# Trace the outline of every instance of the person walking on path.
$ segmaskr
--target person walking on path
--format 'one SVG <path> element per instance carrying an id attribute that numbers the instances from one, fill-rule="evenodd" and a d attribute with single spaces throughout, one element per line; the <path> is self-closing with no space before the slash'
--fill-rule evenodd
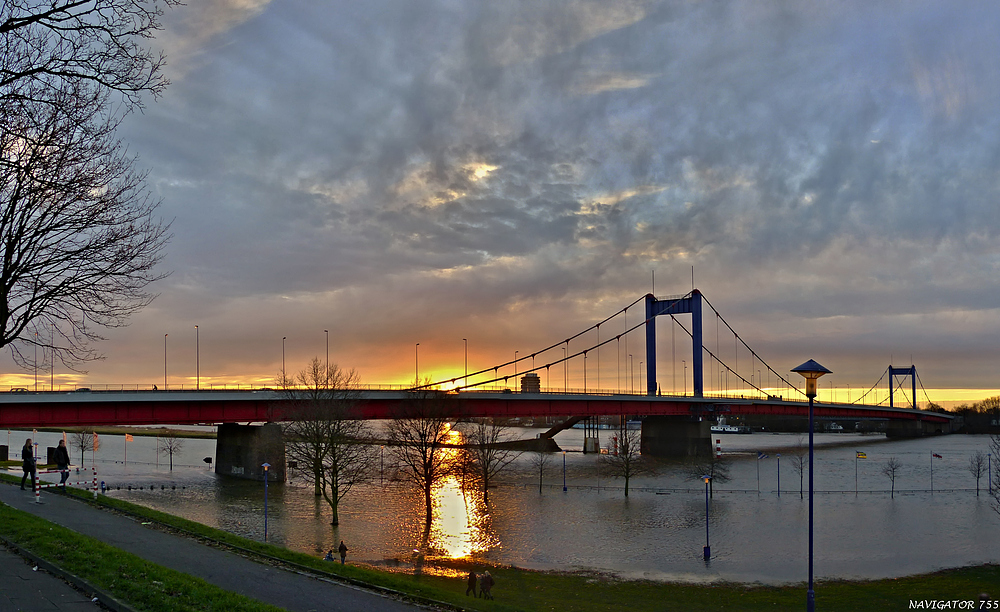
<path id="1" fill-rule="evenodd" d="M 21 490 L 25 490 L 25 482 L 30 474 L 33 493 L 34 492 L 36 471 L 36 467 L 33 452 L 32 440 L 29 438 L 22 449 L 22 467 L 24 474 L 21 483 Z"/>
<path id="2" fill-rule="evenodd" d="M 478 597 L 476 589 L 477 583 L 477 575 L 472 571 L 470 571 L 468 576 L 467 589 L 465 595 L 468 596 L 471 590 L 473 597 Z"/>
<path id="3" fill-rule="evenodd" d="M 64 440 L 60 440 L 54 452 L 54 458 L 57 468 L 61 473 L 60 484 L 65 492 L 66 485 L 65 484 L 69 476 L 69 470 L 70 458 Z"/>
<path id="4" fill-rule="evenodd" d="M 344 542 L 342 540 L 338 549 L 340 556 L 342 565 L 345 564 L 348 549 Z"/>
<path id="5" fill-rule="evenodd" d="M 480 581 L 480 593 L 484 599 L 494 599 L 491 592 L 491 589 L 494 584 L 493 579 L 489 571 L 486 571 Z"/>

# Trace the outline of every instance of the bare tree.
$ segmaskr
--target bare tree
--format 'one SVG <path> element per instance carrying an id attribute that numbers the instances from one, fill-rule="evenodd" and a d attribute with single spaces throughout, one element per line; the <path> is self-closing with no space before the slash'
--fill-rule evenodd
<path id="1" fill-rule="evenodd" d="M 803 476 L 808 464 L 806 449 L 801 438 L 799 438 L 797 445 L 788 455 L 791 461 L 792 468 L 795 473 L 799 475 L 800 479 L 800 499 L 803 499 Z"/>
<path id="2" fill-rule="evenodd" d="M 466 446 L 463 450 L 463 461 L 481 488 L 484 503 L 488 509 L 488 491 L 490 483 L 520 454 L 504 445 L 512 439 L 498 420 L 491 418 L 476 418 L 462 428 Z"/>
<path id="3" fill-rule="evenodd" d="M 168 430 L 162 435 L 157 437 L 157 454 L 167 456 L 169 461 L 169 468 L 172 472 L 173 462 L 173 456 L 181 451 L 184 445 L 184 440 L 178 436 L 176 432 Z"/>
<path id="4" fill-rule="evenodd" d="M 731 480 L 730 472 L 731 462 L 728 457 L 718 457 L 714 454 L 707 458 L 695 461 L 689 465 L 686 471 L 693 478 L 700 478 L 706 475 L 711 477 L 709 484 L 710 497 L 714 499 L 714 484 L 717 482 L 721 484 Z"/>
<path id="5" fill-rule="evenodd" d="M 283 393 L 295 402 L 287 415 L 292 419 L 284 424 L 287 458 L 297 466 L 294 470 L 313 484 L 315 496 L 322 496 L 329 506 L 332 514 L 331 525 L 339 525 L 339 505 L 355 485 L 370 479 L 370 469 L 375 457 L 374 438 L 366 422 L 358 418 L 359 376 L 354 370 L 343 370 L 336 365 L 326 365 L 315 356 L 305 368 L 296 375 L 293 386 L 282 380 Z"/>
<path id="6" fill-rule="evenodd" d="M 902 465 L 901 462 L 894 457 L 890 457 L 885 463 L 882 468 L 882 473 L 890 479 L 891 483 L 891 498 L 894 497 L 894 484 L 899 471 Z"/>
<path id="7" fill-rule="evenodd" d="M 86 451 L 91 451 L 95 450 L 95 432 L 81 432 L 73 432 L 69 438 L 71 447 L 80 451 L 81 453 L 81 465 L 84 465 L 84 456 Z"/>
<path id="8" fill-rule="evenodd" d="M 132 171 L 132 160 L 126 157 L 108 122 L 96 122 L 97 108 L 92 109 L 95 121 L 79 124 L 56 108 L 40 110 L 35 117 L 40 123 L 29 138 L 8 129 L 0 130 L 0 346 L 11 346 L 15 360 L 24 368 L 34 356 L 21 348 L 41 344 L 69 365 L 97 358 L 88 343 L 101 339 L 98 329 L 123 326 L 130 315 L 148 304 L 154 296 L 144 290 L 149 283 L 163 277 L 152 270 L 161 259 L 168 229 L 153 217 L 156 203 L 145 188 L 143 175 Z M 17 119 L 7 117 L 7 126 Z"/>
<path id="9" fill-rule="evenodd" d="M 159 30 L 163 7 L 180 4 L 180 0 L 4 0 L 0 26 L 4 63 L 0 72 L 0 91 L 3 98 L 17 98 L 29 89 L 39 94 L 63 90 L 69 84 L 84 84 L 93 89 L 119 92 L 129 108 L 140 107 L 143 92 L 158 96 L 169 83 L 160 73 L 165 60 L 162 54 L 155 55 L 143 44 Z"/>
<path id="10" fill-rule="evenodd" d="M 387 440 L 397 461 L 400 476 L 422 490 L 425 503 L 425 537 L 429 534 L 433 517 L 433 506 L 432 493 L 434 486 L 454 471 L 454 453 L 448 448 L 453 442 L 451 427 L 452 420 L 437 393 L 432 391 L 418 391 L 410 393 L 410 399 L 389 423 L 386 430 Z"/>
<path id="11" fill-rule="evenodd" d="M 970 456 L 968 469 L 971 474 L 976 480 L 976 486 L 977 498 L 979 495 L 979 489 L 980 479 L 987 474 L 987 465 L 988 463 L 986 454 L 982 450 L 978 450 Z"/>
<path id="12" fill-rule="evenodd" d="M 993 507 L 996 512 L 1000 515 L 1000 469 L 993 469 L 993 474 L 987 477 L 992 478 L 991 494 L 994 500 Z M 1000 434 L 995 434 L 991 436 L 990 447 L 992 459 L 1000 461 Z M 988 468 L 991 468 L 990 462 L 988 459 Z"/>
<path id="13" fill-rule="evenodd" d="M 538 476 L 538 482 L 539 494 L 542 494 L 543 477 L 546 469 L 551 462 L 552 456 L 550 452 L 541 450 L 537 450 L 532 452 L 529 458 L 529 464 L 533 471 L 537 470 Z"/>
<path id="14" fill-rule="evenodd" d="M 621 429 L 617 435 L 614 449 L 606 455 L 601 455 L 599 461 L 608 468 L 611 478 L 620 478 L 624 480 L 624 492 L 626 498 L 629 494 L 629 483 L 633 477 L 653 471 L 652 467 L 643 459 L 640 453 L 640 432 L 637 430 Z"/>
<path id="15" fill-rule="evenodd" d="M 145 175 L 133 169 L 134 162 L 114 134 L 125 112 L 140 107 L 143 92 L 156 96 L 167 84 L 160 74 L 163 58 L 153 56 L 142 45 L 157 30 L 161 7 L 176 4 L 176 0 L 4 0 L 0 28 L 0 174 L 0 348 L 10 346 L 15 360 L 21 367 L 31 367 L 25 346 L 44 346 L 43 360 L 59 358 L 69 366 L 99 357 L 88 345 L 99 338 L 98 328 L 123 326 L 129 316 L 152 301 L 146 286 L 163 276 L 153 272 L 168 236 L 166 226 L 152 216 L 156 206 L 145 186 Z M 112 104 L 111 92 L 121 93 L 123 104 Z"/>

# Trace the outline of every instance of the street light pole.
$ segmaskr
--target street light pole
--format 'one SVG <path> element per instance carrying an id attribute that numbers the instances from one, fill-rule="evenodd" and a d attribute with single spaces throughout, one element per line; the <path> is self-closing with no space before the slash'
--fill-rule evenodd
<path id="1" fill-rule="evenodd" d="M 283 337 L 282 340 L 282 388 L 287 387 L 287 382 L 285 364 L 285 342 L 288 337 Z"/>
<path id="2" fill-rule="evenodd" d="M 168 334 L 164 333 L 164 388 L 165 392 L 168 388 L 167 377 L 167 340 Z"/>
<path id="3" fill-rule="evenodd" d="M 200 390 L 200 337 L 199 326 L 195 324 L 196 336 L 196 390 Z"/>
<path id="4" fill-rule="evenodd" d="M 809 360 L 791 371 L 801 374 L 806 380 L 806 395 L 809 400 L 809 497 L 808 512 L 809 516 L 808 527 L 809 531 L 808 538 L 808 573 L 807 612 L 815 612 L 814 575 L 813 567 L 814 555 L 814 452 L 814 399 L 816 395 L 816 382 L 819 377 L 832 372 L 813 360 Z"/>
<path id="5" fill-rule="evenodd" d="M 709 539 L 709 484 L 712 478 L 708 475 L 703 475 L 703 479 L 705 483 L 706 530 L 706 544 L 704 548 L 704 559 L 706 562 L 710 560 L 711 555 Z"/>
<path id="6" fill-rule="evenodd" d="M 270 464 L 265 462 L 262 465 L 264 472 L 265 495 L 264 502 L 264 542 L 267 543 L 268 525 L 268 471 Z"/>
<path id="7" fill-rule="evenodd" d="M 563 455 L 563 478 L 564 482 L 563 491 L 565 492 L 567 491 L 566 478 L 566 452 L 564 449 L 562 453 Z"/>
<path id="8" fill-rule="evenodd" d="M 468 340 L 464 337 L 463 340 L 465 347 L 465 368 L 464 381 L 463 385 L 466 386 L 468 385 Z"/>
<path id="9" fill-rule="evenodd" d="M 419 359 L 418 348 L 420 344 L 419 342 L 415 344 L 415 387 L 419 385 Z"/>
<path id="10" fill-rule="evenodd" d="M 324 330 L 325 335 L 326 339 L 326 358 L 325 387 L 329 387 L 329 377 L 330 373 L 329 364 L 329 330 Z"/>

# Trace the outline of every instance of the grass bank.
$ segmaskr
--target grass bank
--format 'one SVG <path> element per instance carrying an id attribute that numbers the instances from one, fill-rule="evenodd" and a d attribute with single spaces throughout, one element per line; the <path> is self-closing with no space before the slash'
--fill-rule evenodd
<path id="1" fill-rule="evenodd" d="M 476 600 L 465 596 L 465 579 L 424 573 L 418 576 L 382 571 L 366 567 L 326 562 L 309 555 L 243 538 L 171 515 L 101 495 L 97 503 L 112 510 L 137 515 L 184 534 L 213 541 L 243 552 L 271 560 L 278 560 L 293 567 L 432 600 L 469 610 L 576 611 L 607 611 L 627 609 L 639 611 L 692 610 L 769 610 L 802 609 L 805 598 L 805 585 L 778 587 L 731 584 L 696 585 L 642 581 L 624 581 L 598 574 L 545 572 L 459 561 L 448 565 L 453 574 L 489 569 L 496 579 L 495 601 Z M 1000 599 L 1000 565 L 984 565 L 896 579 L 868 581 L 826 581 L 816 584 L 817 608 L 825 610 L 909 610 L 911 600 L 978 600 L 979 594 L 985 592 L 994 600 Z M 82 500 L 92 503 L 87 492 L 79 491 Z"/>
<path id="2" fill-rule="evenodd" d="M 90 537 L 79 534 L 31 514 L 0 504 L 0 535 L 13 544 L 38 556 L 139 610 L 154 612 L 220 611 L 245 610 L 249 612 L 280 612 L 280 609 L 219 588 L 202 580 L 155 564 Z"/>

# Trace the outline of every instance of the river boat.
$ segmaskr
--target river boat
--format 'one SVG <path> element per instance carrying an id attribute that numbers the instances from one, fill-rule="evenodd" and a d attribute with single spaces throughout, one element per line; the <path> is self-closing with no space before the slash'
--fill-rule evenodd
<path id="1" fill-rule="evenodd" d="M 716 434 L 720 433 L 739 434 L 751 434 L 752 430 L 749 426 L 719 424 L 710 426 L 711 433 Z"/>

